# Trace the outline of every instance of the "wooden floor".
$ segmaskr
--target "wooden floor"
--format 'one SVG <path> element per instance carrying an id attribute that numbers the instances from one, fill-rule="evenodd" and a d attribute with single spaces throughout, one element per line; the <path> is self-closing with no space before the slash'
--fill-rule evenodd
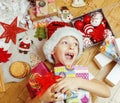
<path id="1" fill-rule="evenodd" d="M 79 8 L 74 8 L 71 6 L 72 0 L 68 0 L 70 1 L 67 3 L 61 1 L 63 0 L 56 0 L 56 3 L 58 7 L 65 6 L 67 6 L 75 18 L 76 17 L 86 13 L 99 8 L 102 8 L 105 15 L 112 29 L 115 36 L 116 37 L 120 37 L 120 4 L 120 0 L 86 0 L 86 6 Z M 29 94 L 28 94 L 27 90 L 25 86 L 26 82 L 26 80 L 23 81 L 19 83 L 11 83 L 5 84 L 6 91 L 4 93 L 0 93 L 0 103 L 24 103 Z M 108 67 L 103 69 L 104 70 L 99 70 L 96 64 L 94 63 L 93 58 L 98 52 L 99 54 L 99 45 L 98 45 L 85 50 L 81 59 L 77 61 L 76 60 L 76 64 L 84 65 L 88 66 L 90 71 L 95 77 L 104 81 L 105 77 L 109 72 L 115 63 L 110 64 Z"/>

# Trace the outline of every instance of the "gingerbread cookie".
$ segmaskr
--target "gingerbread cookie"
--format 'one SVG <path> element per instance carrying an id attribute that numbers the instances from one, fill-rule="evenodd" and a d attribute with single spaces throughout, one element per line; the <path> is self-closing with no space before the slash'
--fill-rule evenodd
<path id="1" fill-rule="evenodd" d="M 11 75 L 16 78 L 23 78 L 29 74 L 30 72 L 30 67 L 28 63 L 20 61 L 15 61 L 17 62 L 13 62 L 10 67 L 9 70 Z"/>

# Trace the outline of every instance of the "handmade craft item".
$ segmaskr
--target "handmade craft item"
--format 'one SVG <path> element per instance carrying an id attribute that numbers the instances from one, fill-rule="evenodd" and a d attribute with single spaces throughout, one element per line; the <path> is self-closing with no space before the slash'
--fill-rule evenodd
<path id="1" fill-rule="evenodd" d="M 0 23 L 3 27 L 5 30 L 0 37 L 0 40 L 2 38 L 6 38 L 5 42 L 8 43 L 11 39 L 13 43 L 16 44 L 16 37 L 18 33 L 24 32 L 27 31 L 23 28 L 17 27 L 17 16 L 12 22 L 11 24 L 8 24 L 1 22 Z"/>

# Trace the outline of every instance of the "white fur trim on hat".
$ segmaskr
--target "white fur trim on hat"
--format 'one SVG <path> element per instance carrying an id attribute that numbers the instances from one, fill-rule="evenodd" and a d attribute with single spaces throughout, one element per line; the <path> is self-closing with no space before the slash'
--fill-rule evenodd
<path id="1" fill-rule="evenodd" d="M 83 36 L 82 32 L 81 32 L 76 29 L 72 27 L 65 26 L 65 27 L 58 28 L 52 35 L 45 43 L 43 46 L 43 53 L 44 53 L 46 58 L 50 63 L 54 63 L 54 61 L 51 54 L 54 48 L 61 39 L 66 36 L 72 36 L 76 38 L 78 40 L 79 44 L 79 53 L 77 58 L 79 58 L 83 50 L 83 43 L 82 34 Z"/>

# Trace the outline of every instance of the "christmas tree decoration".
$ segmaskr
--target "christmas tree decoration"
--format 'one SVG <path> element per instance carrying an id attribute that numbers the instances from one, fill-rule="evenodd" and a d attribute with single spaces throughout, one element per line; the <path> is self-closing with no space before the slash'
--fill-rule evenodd
<path id="1" fill-rule="evenodd" d="M 11 57 L 11 53 L 8 53 L 7 49 L 6 51 L 2 48 L 0 48 L 0 63 L 2 63 L 3 61 L 3 63 L 7 62 L 10 57 Z"/>
<path id="2" fill-rule="evenodd" d="M 11 24 L 8 24 L 1 22 L 0 23 L 3 27 L 5 30 L 1 36 L 0 37 L 1 38 L 6 38 L 5 42 L 8 43 L 11 39 L 15 45 L 16 43 L 16 35 L 19 33 L 26 31 L 24 28 L 17 27 L 17 16 L 12 22 Z"/>
<path id="3" fill-rule="evenodd" d="M 46 30 L 44 24 L 42 27 L 42 25 L 39 27 L 37 27 L 34 37 L 38 38 L 38 40 L 40 40 L 41 42 L 41 40 L 46 38 Z"/>

